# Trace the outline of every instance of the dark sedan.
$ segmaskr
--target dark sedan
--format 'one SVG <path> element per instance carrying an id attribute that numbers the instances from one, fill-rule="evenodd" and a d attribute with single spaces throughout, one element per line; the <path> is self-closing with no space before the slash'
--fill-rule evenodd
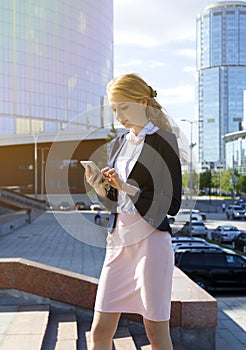
<path id="1" fill-rule="evenodd" d="M 233 244 L 233 248 L 234 248 L 243 252 L 246 253 L 246 232 L 244 232 L 240 233 L 238 236 L 237 235 L 234 239 L 232 243 Z"/>

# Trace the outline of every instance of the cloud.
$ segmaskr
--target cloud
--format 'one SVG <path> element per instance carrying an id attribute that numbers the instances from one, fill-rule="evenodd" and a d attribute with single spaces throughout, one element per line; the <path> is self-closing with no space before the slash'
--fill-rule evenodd
<path id="1" fill-rule="evenodd" d="M 150 59 L 148 60 L 134 59 L 136 60 L 131 60 L 131 61 L 119 64 L 118 67 L 119 69 L 122 68 L 136 67 L 141 65 L 145 65 L 146 68 L 149 68 L 164 67 L 168 65 L 166 63 L 162 61 L 154 60 Z"/>
<path id="2" fill-rule="evenodd" d="M 143 60 L 141 60 L 137 59 L 139 60 L 134 60 L 124 63 L 120 64 L 119 67 L 129 67 L 134 66 L 141 65 L 143 64 Z"/>
<path id="3" fill-rule="evenodd" d="M 168 64 L 162 61 L 150 60 L 149 60 L 147 62 L 146 61 L 147 67 L 151 68 L 162 67 L 166 67 L 167 65 Z"/>
<path id="4" fill-rule="evenodd" d="M 167 105 L 177 104 L 190 103 L 195 101 L 195 86 L 193 85 L 181 85 L 174 88 L 160 89 L 156 90 L 158 91 L 158 101 L 160 101 L 160 103 L 164 102 L 164 105 L 169 106 Z"/>
<path id="5" fill-rule="evenodd" d="M 115 43 L 116 45 L 127 46 L 135 46 L 135 45 L 143 47 L 155 47 L 161 45 L 161 41 L 156 37 L 152 36 L 151 34 L 134 32 L 135 31 L 121 30 L 117 30 L 116 28 L 114 38 L 115 36 Z"/>
<path id="6" fill-rule="evenodd" d="M 167 0 L 156 0 L 150 4 L 149 0 L 114 0 L 114 30 L 115 36 L 114 41 L 116 45 L 123 46 L 131 46 L 152 47 L 164 45 L 174 41 L 195 40 L 196 32 L 196 18 L 198 14 L 203 12 L 206 6 L 214 2 L 206 0 L 188 0 L 184 1 L 178 0 L 172 0 L 171 2 Z"/>
<path id="7" fill-rule="evenodd" d="M 190 58 L 195 59 L 196 57 L 196 49 L 178 49 L 180 50 L 175 50 L 174 53 L 175 54 L 179 56 L 187 57 Z"/>
<path id="8" fill-rule="evenodd" d="M 189 73 L 196 73 L 196 67 L 194 66 L 185 66 L 183 69 L 184 72 Z"/>

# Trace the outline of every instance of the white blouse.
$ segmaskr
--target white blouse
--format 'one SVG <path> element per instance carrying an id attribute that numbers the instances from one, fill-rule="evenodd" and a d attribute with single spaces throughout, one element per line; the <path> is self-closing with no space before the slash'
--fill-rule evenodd
<path id="1" fill-rule="evenodd" d="M 121 180 L 125 183 L 135 164 L 142 150 L 144 143 L 145 135 L 155 133 L 159 128 L 152 123 L 153 122 L 148 122 L 143 128 L 140 133 L 136 136 L 132 129 L 126 136 L 126 141 L 121 150 L 116 160 L 115 165 L 115 169 Z M 136 187 L 129 185 L 125 185 L 127 186 L 122 188 L 127 190 L 126 191 L 120 190 L 118 192 L 118 200 L 117 213 L 126 213 L 135 214 L 137 211 L 127 193 L 136 194 L 139 189 Z"/>

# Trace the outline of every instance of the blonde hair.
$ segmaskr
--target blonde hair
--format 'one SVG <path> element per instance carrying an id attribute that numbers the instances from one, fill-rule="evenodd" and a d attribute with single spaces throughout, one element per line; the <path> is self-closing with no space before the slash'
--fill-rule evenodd
<path id="1" fill-rule="evenodd" d="M 148 100 L 147 101 L 146 114 L 147 117 L 152 123 L 160 128 L 171 132 L 172 128 L 168 119 L 168 116 L 163 112 L 162 107 L 155 98 L 157 94 L 155 90 L 144 81 L 141 77 L 134 73 L 125 74 L 115 78 L 110 81 L 107 86 L 107 93 L 110 94 L 118 93 L 133 99 L 139 102 L 144 99 Z"/>

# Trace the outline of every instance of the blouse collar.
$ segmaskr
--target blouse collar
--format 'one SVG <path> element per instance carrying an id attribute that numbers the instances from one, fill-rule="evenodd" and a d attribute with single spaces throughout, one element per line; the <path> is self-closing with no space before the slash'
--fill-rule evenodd
<path id="1" fill-rule="evenodd" d="M 138 135 L 135 135 L 132 128 L 130 131 L 127 135 L 127 139 L 138 141 L 143 140 L 146 135 L 149 135 L 155 133 L 155 132 L 160 129 L 156 126 L 150 121 L 143 127 L 143 128 Z"/>

